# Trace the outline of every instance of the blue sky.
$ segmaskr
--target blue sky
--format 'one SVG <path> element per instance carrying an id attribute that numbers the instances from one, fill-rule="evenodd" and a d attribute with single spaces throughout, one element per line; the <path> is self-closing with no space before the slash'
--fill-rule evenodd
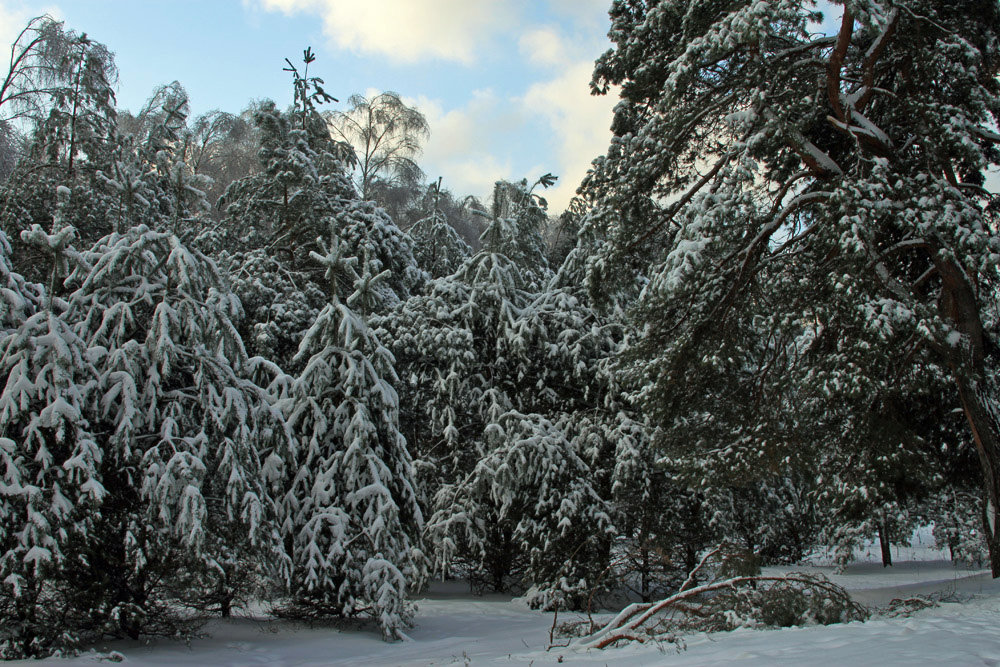
<path id="1" fill-rule="evenodd" d="M 292 92 L 283 58 L 298 60 L 307 45 L 319 56 L 311 71 L 325 79 L 327 90 L 343 101 L 352 94 L 394 90 L 426 114 L 432 134 L 419 161 L 431 179 L 442 175 L 446 186 L 458 194 L 487 195 L 498 178 L 532 178 L 551 171 L 561 178 L 549 197 L 553 213 L 564 208 L 592 159 L 606 150 L 614 99 L 590 97 L 588 86 L 593 60 L 611 45 L 606 38 L 608 0 L 42 0 L 0 0 L 0 42 L 7 44 L 30 17 L 47 11 L 114 50 L 120 71 L 119 107 L 139 108 L 155 86 L 178 79 L 189 92 L 194 114 L 216 109 L 239 111 L 252 99 L 268 97 L 286 105 Z"/>

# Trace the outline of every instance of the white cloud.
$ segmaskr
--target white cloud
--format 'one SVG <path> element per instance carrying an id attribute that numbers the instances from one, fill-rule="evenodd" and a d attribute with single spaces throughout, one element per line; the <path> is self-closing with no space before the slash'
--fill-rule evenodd
<path id="1" fill-rule="evenodd" d="M 610 127 L 616 95 L 595 97 L 588 94 L 592 63 L 586 59 L 567 66 L 554 79 L 530 85 L 524 95 L 513 100 L 505 100 L 489 90 L 476 91 L 468 103 L 458 108 L 444 109 L 440 102 L 422 97 L 405 99 L 406 103 L 419 109 L 426 116 L 432 132 L 419 161 L 431 181 L 442 176 L 446 187 L 456 194 L 474 194 L 480 197 L 488 197 L 497 179 L 538 178 L 544 171 L 559 175 L 557 186 L 543 193 L 553 214 L 559 214 L 574 195 L 592 160 L 606 151 L 611 139 Z M 539 141 L 531 155 L 512 153 L 510 147 L 517 137 L 544 134 L 550 138 L 548 142 Z M 553 152 L 539 155 L 537 151 L 545 149 L 545 144 L 554 145 Z M 526 170 L 522 158 L 536 164 Z"/>
<path id="2" fill-rule="evenodd" d="M 533 65 L 546 66 L 565 66 L 571 59 L 571 47 L 566 42 L 558 31 L 550 27 L 530 29 L 519 38 L 519 49 L 522 55 Z"/>
<path id="3" fill-rule="evenodd" d="M 605 96 L 591 96 L 589 88 L 593 65 L 589 60 L 578 62 L 564 69 L 561 75 L 549 81 L 533 84 L 520 101 L 525 113 L 541 115 L 546 118 L 557 144 L 555 159 L 557 166 L 553 171 L 559 176 L 558 185 L 546 194 L 552 212 L 557 213 L 565 208 L 588 169 L 593 159 L 606 152 L 611 140 L 610 126 L 617 97 L 614 91 Z"/>
<path id="4" fill-rule="evenodd" d="M 516 12 L 509 2 L 502 0 L 347 0 L 257 0 L 264 9 L 289 14 L 304 12 L 322 16 L 324 33 L 339 47 L 363 53 L 378 54 L 398 62 L 415 62 L 426 59 L 437 59 L 470 63 L 476 59 L 477 51 L 491 36 L 514 25 Z"/>
<path id="5" fill-rule="evenodd" d="M 495 180 L 515 177 L 511 159 L 498 157 L 489 144 L 501 139 L 506 135 L 517 134 L 525 121 L 517 107 L 513 107 L 488 89 L 475 91 L 467 104 L 459 108 L 445 110 L 438 101 L 422 97 L 404 100 L 407 104 L 418 108 L 425 116 L 431 129 L 431 135 L 419 160 L 429 180 L 434 180 L 439 176 L 443 178 L 443 185 L 457 195 L 474 194 L 482 198 L 491 194 Z"/>

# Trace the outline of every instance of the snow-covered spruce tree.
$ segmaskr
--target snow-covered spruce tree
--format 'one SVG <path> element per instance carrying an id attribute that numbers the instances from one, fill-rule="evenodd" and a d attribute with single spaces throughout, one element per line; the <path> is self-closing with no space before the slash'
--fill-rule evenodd
<path id="1" fill-rule="evenodd" d="M 707 501 L 706 493 L 690 489 L 678 480 L 671 470 L 657 464 L 658 454 L 653 444 L 653 433 L 647 424 L 633 420 L 621 412 L 611 435 L 615 444 L 612 493 L 618 538 L 611 579 L 619 586 L 630 590 L 644 601 L 677 590 L 697 563 L 701 552 L 719 542 L 720 532 L 712 523 L 711 504 Z"/>
<path id="2" fill-rule="evenodd" d="M 456 273 L 429 282 L 426 295 L 415 295 L 386 317 L 376 319 L 376 326 L 385 330 L 384 340 L 390 340 L 409 395 L 403 404 L 415 411 L 403 421 L 420 460 L 445 467 L 434 474 L 440 479 L 455 480 L 472 468 L 485 452 L 476 443 L 481 442 L 484 427 L 501 414 L 517 406 L 516 401 L 531 398 L 512 384 L 517 381 L 517 355 L 509 352 L 508 345 L 515 336 L 516 320 L 533 297 L 522 269 L 505 255 L 518 242 L 517 230 L 511 219 L 493 218 L 483 236 L 483 249 L 463 263 Z"/>
<path id="3" fill-rule="evenodd" d="M 28 281 L 22 276 L 14 271 L 11 262 L 12 247 L 2 229 L 0 229 L 0 332 L 9 333 L 17 330 L 30 315 L 42 304 L 44 297 L 43 286 Z"/>
<path id="4" fill-rule="evenodd" d="M 88 629 L 86 609 L 79 609 L 70 571 L 75 568 L 75 543 L 92 533 L 106 491 L 100 476 L 104 455 L 99 444 L 97 373 L 87 343 L 73 330 L 66 316 L 66 303 L 10 271 L 9 246 L 0 231 L 0 276 L 3 280 L 0 305 L 0 374 L 5 378 L 0 399 L 0 629 L 0 658 L 39 657 L 58 649 L 72 647 Z M 58 195 L 60 204 L 50 233 L 37 226 L 23 233 L 25 243 L 39 245 L 49 255 L 50 285 L 66 276 L 75 230 L 61 218 L 71 193 L 64 187 Z"/>
<path id="5" fill-rule="evenodd" d="M 992 291 L 996 283 L 1000 241 L 986 214 L 983 172 L 998 159 L 996 143 L 1000 10 L 995 2 L 941 3 L 919 0 L 891 3 L 868 0 L 839 3 L 840 26 L 835 36 L 817 35 L 815 4 L 802 0 L 717 6 L 686 0 L 654 2 L 619 0 L 611 6 L 613 48 L 596 63 L 595 89 L 621 84 L 623 100 L 616 109 L 614 141 L 585 184 L 586 195 L 601 209 L 611 253 L 594 268 L 612 268 L 617 257 L 652 259 L 651 280 L 635 313 L 643 334 L 632 347 L 626 370 L 663 435 L 662 443 L 690 470 L 700 465 L 708 475 L 757 477 L 794 466 L 814 471 L 822 449 L 868 446 L 833 409 L 842 398 L 874 415 L 887 411 L 886 386 L 907 393 L 906 384 L 939 367 L 950 377 L 953 395 L 943 398 L 961 407 L 975 440 L 991 508 L 1000 503 L 1000 423 L 997 419 Z M 999 515 L 987 511 L 994 574 L 1000 575 Z"/>
<path id="6" fill-rule="evenodd" d="M 531 185 L 524 179 L 518 182 L 499 181 L 495 184 L 488 218 L 489 222 L 481 237 L 482 249 L 502 254 L 520 268 L 526 282 L 526 288 L 532 291 L 541 291 L 553 272 L 546 259 L 546 247 L 542 233 L 547 219 L 547 201 L 534 191 L 538 185 L 547 188 L 554 184 L 558 177 L 546 173 Z"/>
<path id="7" fill-rule="evenodd" d="M 472 253 L 470 246 L 463 240 L 449 223 L 439 205 L 441 197 L 441 179 L 437 183 L 430 185 L 427 198 L 431 207 L 430 214 L 416 222 L 406 233 L 413 239 L 413 255 L 418 266 L 429 274 L 431 278 L 438 278 L 453 274 Z"/>
<path id="8" fill-rule="evenodd" d="M 587 208 L 582 200 L 576 200 L 565 223 L 577 234 L 575 247 L 569 250 L 549 288 L 551 294 L 571 293 L 580 303 L 565 312 L 583 309 L 591 326 L 586 338 L 598 343 L 602 352 L 590 351 L 593 375 L 586 381 L 590 391 L 586 402 L 592 404 L 583 417 L 591 424 L 590 464 L 600 493 L 611 505 L 616 537 L 610 556 L 610 569 L 600 577 L 605 591 L 629 590 L 644 599 L 675 589 L 683 582 L 705 548 L 717 544 L 724 534 L 719 518 L 719 507 L 731 497 L 730 490 L 690 488 L 674 469 L 660 461 L 662 455 L 656 445 L 656 431 L 622 389 L 616 372 L 615 359 L 631 334 L 625 311 L 636 299 L 644 280 L 642 275 L 619 279 L 604 289 L 595 305 L 587 288 L 588 272 L 603 259 L 599 252 L 601 247 L 592 218 L 600 212 Z"/>
<path id="9" fill-rule="evenodd" d="M 385 211 L 372 202 L 356 198 L 344 203 L 342 210 L 335 215 L 342 240 L 351 254 L 357 257 L 367 257 L 372 264 L 374 273 L 387 272 L 383 280 L 373 287 L 371 312 L 384 312 L 409 296 L 422 291 L 428 275 L 417 265 L 414 257 L 412 240 L 388 216 Z"/>
<path id="10" fill-rule="evenodd" d="M 308 75 L 308 66 L 315 58 L 309 50 L 304 53 L 306 70 L 302 73 L 289 63 L 293 78 L 294 106 L 284 113 L 271 101 L 264 101 L 253 110 L 252 120 L 259 136 L 258 167 L 253 173 L 230 184 L 219 203 L 226 216 L 211 236 L 212 251 L 232 278 L 234 290 L 244 304 L 246 314 L 240 330 L 251 353 L 265 355 L 288 372 L 303 335 L 323 307 L 325 291 L 321 273 L 309 259 L 309 251 L 320 250 L 315 241 L 328 233 L 330 215 L 354 197 L 353 188 L 316 106 L 334 99 L 321 88 L 322 81 Z"/>
<path id="11" fill-rule="evenodd" d="M 459 484 L 490 451 L 484 437 L 485 427 L 516 406 L 516 401 L 529 395 L 515 387 L 517 358 L 508 352 L 508 341 L 513 337 L 515 320 L 530 300 L 520 268 L 491 246 L 468 260 L 457 273 L 430 282 L 427 295 L 414 296 L 386 316 L 375 321 L 381 338 L 392 342 L 392 348 L 402 380 L 403 428 L 411 443 L 420 476 L 422 493 L 429 507 L 437 508 L 435 497 L 443 485 Z M 500 552 L 509 549 L 499 542 L 490 547 Z M 450 501 L 442 500 L 442 509 L 447 510 Z"/>
<path id="12" fill-rule="evenodd" d="M 587 214 L 587 204 L 581 197 L 576 196 L 571 199 L 566 208 L 546 229 L 547 256 L 550 266 L 557 267 L 562 267 L 568 257 L 577 247 L 583 227 L 583 222 Z M 586 245 L 590 246 L 590 238 Z"/>
<path id="13" fill-rule="evenodd" d="M 234 290 L 244 304 L 247 315 L 240 328 L 251 352 L 267 356 L 288 371 L 294 370 L 293 358 L 303 335 L 323 307 L 327 287 L 321 268 L 309 259 L 309 253 L 320 250 L 317 240 L 328 236 L 331 221 L 336 221 L 340 237 L 352 256 L 369 256 L 391 274 L 379 284 L 380 310 L 395 304 L 417 289 L 425 278 L 413 260 L 411 242 L 375 204 L 360 200 L 346 171 L 340 146 L 332 140 L 325 120 L 318 114 L 317 105 L 333 99 L 322 90 L 321 81 L 291 66 L 296 104 L 287 112 L 280 111 L 273 102 L 265 101 L 252 114 L 260 135 L 259 171 L 231 184 L 220 202 L 227 216 L 214 235 L 214 252 L 233 279 Z M 315 58 L 306 50 L 306 69 Z"/>
<path id="14" fill-rule="evenodd" d="M 824 516 L 822 542 L 834 550 L 835 560 L 843 567 L 868 540 L 879 542 L 883 566 L 892 565 L 890 545 L 907 542 L 915 527 L 928 518 L 925 506 L 928 498 L 961 479 L 946 473 L 956 464 L 967 463 L 967 458 L 954 452 L 943 456 L 941 448 L 956 447 L 968 434 L 954 414 L 955 405 L 949 400 L 949 379 L 942 369 L 927 364 L 919 369 L 920 377 L 898 376 L 898 386 L 885 386 L 879 394 L 877 410 L 846 400 L 838 406 L 826 406 L 828 423 L 841 432 L 827 436 L 830 441 L 842 443 L 821 454 L 814 493 L 818 511 Z M 966 468 L 966 474 L 975 472 Z"/>
<path id="15" fill-rule="evenodd" d="M 227 268 L 234 291 L 240 298 L 245 314 L 238 326 L 249 352 L 274 362 L 286 372 L 292 372 L 296 366 L 293 359 L 303 336 L 322 308 L 326 292 L 305 274 L 291 271 L 284 262 L 261 248 L 250 252 L 233 255 L 222 252 L 219 264 Z"/>
<path id="16" fill-rule="evenodd" d="M 282 531 L 293 560 L 290 601 L 278 609 L 281 614 L 299 618 L 368 616 L 376 622 L 387 639 L 399 638 L 415 612 L 407 593 L 422 587 L 428 568 L 421 547 L 422 514 L 417 499 L 412 461 L 398 423 L 398 404 L 392 355 L 368 326 L 365 315 L 378 300 L 377 283 L 386 277 L 384 271 L 373 275 L 374 263 L 364 257 L 361 276 L 357 271 L 358 258 L 346 255 L 335 226 L 331 228 L 329 246 L 312 257 L 324 267 L 329 285 L 329 301 L 303 339 L 298 355 L 307 361 L 282 403 L 298 445 L 288 467 L 295 470 L 281 504 Z M 343 301 L 338 291 L 349 285 L 354 291 Z"/>
<path id="17" fill-rule="evenodd" d="M 283 418 L 270 395 L 249 379 L 257 361 L 248 359 L 233 322 L 239 315 L 240 304 L 224 284 L 213 261 L 183 245 L 175 235 L 139 226 L 107 236 L 86 254 L 76 277 L 80 283 L 69 299 L 69 313 L 97 371 L 96 387 L 101 429 L 99 474 L 106 491 L 89 533 L 75 547 L 80 585 L 88 585 L 91 624 L 101 632 L 136 637 L 142 634 L 174 634 L 182 628 L 172 598 L 178 596 L 177 585 L 196 583 L 204 589 L 183 591 L 186 600 L 211 598 L 224 615 L 247 582 L 245 572 L 288 573 L 275 521 L 274 493 L 289 442 Z"/>
<path id="18" fill-rule="evenodd" d="M 933 535 L 938 549 L 948 547 L 951 559 L 956 563 L 981 566 L 989 562 L 989 553 L 981 535 L 984 515 L 988 509 L 987 500 L 978 476 L 979 460 L 975 444 L 969 436 L 961 414 L 953 410 L 948 419 L 940 420 L 941 435 L 937 451 L 937 458 L 943 472 L 943 482 L 919 503 L 919 511 L 923 525 L 934 523 Z"/>
<path id="19" fill-rule="evenodd" d="M 307 253 L 320 248 L 314 243 L 328 231 L 323 219 L 336 199 L 354 198 L 353 187 L 346 176 L 329 137 L 311 121 L 303 122 L 299 113 L 280 111 L 273 102 L 266 101 L 253 113 L 253 119 L 260 132 L 261 148 L 258 154 L 261 171 L 231 184 L 220 204 L 227 212 L 229 224 L 222 226 L 223 248 L 235 253 L 264 247 L 294 270 L 312 269 Z"/>
<path id="20" fill-rule="evenodd" d="M 744 486 L 721 489 L 718 497 L 714 498 L 715 490 L 708 490 L 707 494 L 712 498 L 713 518 L 717 530 L 754 560 L 763 565 L 798 564 L 820 543 L 821 517 L 818 506 L 815 478 L 810 475 L 799 475 L 775 479 L 754 487 Z"/>

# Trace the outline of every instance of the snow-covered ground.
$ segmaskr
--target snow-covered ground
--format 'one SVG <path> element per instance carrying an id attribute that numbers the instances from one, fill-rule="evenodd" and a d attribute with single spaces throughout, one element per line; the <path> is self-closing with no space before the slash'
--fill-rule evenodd
<path id="1" fill-rule="evenodd" d="M 894 549 L 895 566 L 883 570 L 874 551 L 839 575 L 823 564 L 797 569 L 824 573 L 853 592 L 862 603 L 883 605 L 893 598 L 932 593 L 959 601 L 946 602 L 908 618 L 877 618 L 865 623 L 758 631 L 748 630 L 686 637 L 683 652 L 673 645 L 639 645 L 584 653 L 565 648 L 546 649 L 552 615 L 531 610 L 521 602 L 498 596 L 470 597 L 464 586 L 455 582 L 433 586 L 427 598 L 420 600 L 417 626 L 410 632 L 411 642 L 383 643 L 374 633 L 323 626 L 309 627 L 281 622 L 240 619 L 212 621 L 204 630 L 211 636 L 190 642 L 111 642 L 98 650 L 119 652 L 130 665 L 337 665 L 486 665 L 490 664 L 673 665 L 932 665 L 1000 665 L 1000 587 L 985 571 L 956 568 L 929 545 L 924 532 L 913 547 Z M 92 665 L 110 655 L 96 651 L 70 660 L 51 660 L 24 664 Z"/>

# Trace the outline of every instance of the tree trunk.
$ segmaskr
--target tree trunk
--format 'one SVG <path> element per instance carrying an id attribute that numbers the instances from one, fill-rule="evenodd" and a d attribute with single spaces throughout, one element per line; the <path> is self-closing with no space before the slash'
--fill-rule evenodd
<path id="1" fill-rule="evenodd" d="M 1000 430 L 995 414 L 994 398 L 988 396 L 972 383 L 959 380 L 959 391 L 964 411 L 971 428 L 981 464 L 985 497 L 983 508 L 984 537 L 988 548 L 993 579 L 1000 577 L 1000 523 L 995 509 L 1000 503 Z"/>
<path id="2" fill-rule="evenodd" d="M 888 527 L 888 519 L 883 519 L 879 525 L 879 539 L 881 550 L 881 555 L 883 567 L 887 567 L 892 566 L 891 548 L 891 544 Z"/>
<path id="3" fill-rule="evenodd" d="M 993 578 L 1000 578 L 1000 541 L 997 534 L 997 519 L 995 509 L 996 505 L 989 499 L 989 494 L 982 503 L 983 516 L 984 536 L 987 544 L 991 567 L 991 573 Z"/>
<path id="4" fill-rule="evenodd" d="M 641 571 L 640 594 L 642 602 L 649 602 L 651 598 L 650 583 L 650 573 L 649 548 L 644 544 L 640 547 L 641 559 Z"/>
<path id="5" fill-rule="evenodd" d="M 1000 549 L 998 517 L 993 508 L 1000 507 L 1000 409 L 996 386 L 987 370 L 987 335 L 984 330 L 975 288 L 964 268 L 949 258 L 939 249 L 930 253 L 942 280 L 942 291 L 938 306 L 942 315 L 950 321 L 962 336 L 962 341 L 941 350 L 955 379 L 963 411 L 969 424 L 980 460 L 986 501 L 984 508 L 984 534 L 989 552 L 993 578 L 1000 578 Z"/>

